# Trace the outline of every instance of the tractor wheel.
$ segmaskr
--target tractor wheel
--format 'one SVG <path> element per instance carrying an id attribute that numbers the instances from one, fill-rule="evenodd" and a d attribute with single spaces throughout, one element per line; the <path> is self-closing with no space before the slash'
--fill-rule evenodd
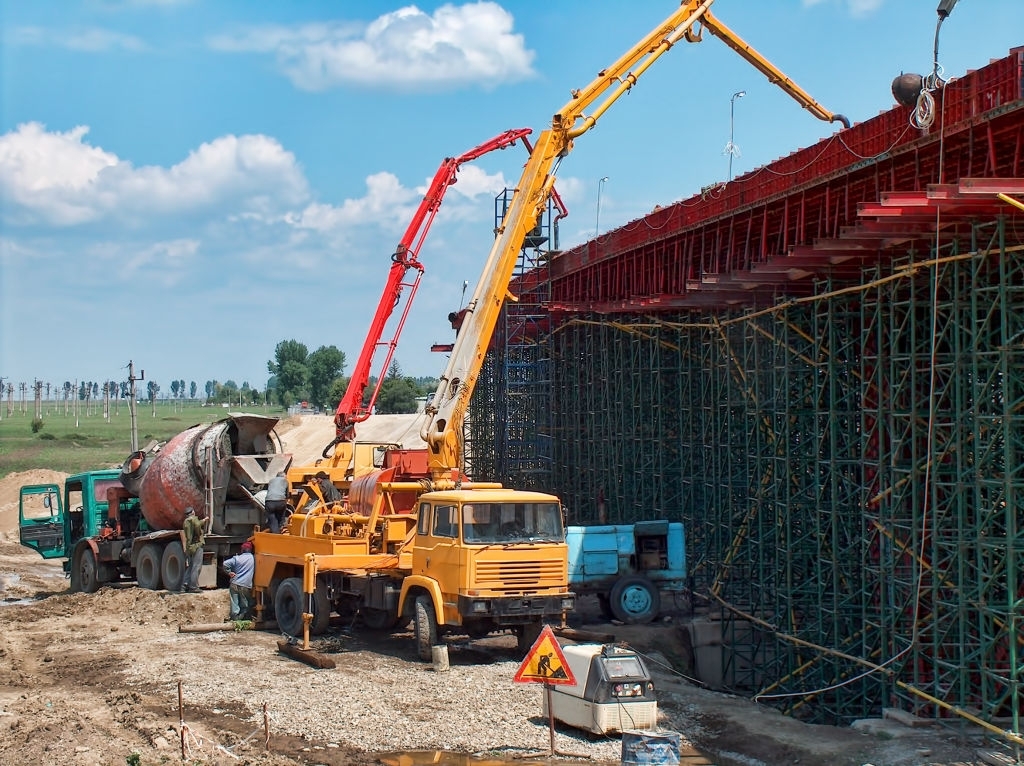
<path id="1" fill-rule="evenodd" d="M 615 617 L 622 622 L 628 624 L 650 623 L 658 614 L 660 610 L 660 596 L 657 588 L 648 578 L 637 575 L 631 575 L 619 579 L 612 588 L 609 599 L 610 607 Z"/>
<path id="2" fill-rule="evenodd" d="M 87 545 L 83 545 L 75 553 L 71 570 L 71 579 L 70 588 L 72 592 L 94 593 L 99 589 L 98 568 L 94 551 Z"/>
<path id="3" fill-rule="evenodd" d="M 418 655 L 421 660 L 429 662 L 432 658 L 432 648 L 438 641 L 438 628 L 436 616 L 432 601 L 428 595 L 419 595 L 415 601 L 415 637 Z"/>
<path id="4" fill-rule="evenodd" d="M 166 589 L 172 591 L 179 591 L 182 587 L 186 570 L 184 550 L 180 541 L 173 540 L 165 548 L 162 555 L 160 568 L 163 584 Z"/>
<path id="5" fill-rule="evenodd" d="M 146 544 L 139 554 L 136 566 L 136 578 L 138 586 L 145 589 L 154 590 L 160 589 L 162 581 L 161 572 L 161 557 L 162 551 L 156 544 Z"/>

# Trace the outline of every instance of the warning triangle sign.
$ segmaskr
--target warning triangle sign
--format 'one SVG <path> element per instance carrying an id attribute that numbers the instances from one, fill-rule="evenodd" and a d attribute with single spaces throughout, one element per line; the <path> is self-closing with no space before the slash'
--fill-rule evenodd
<path id="1" fill-rule="evenodd" d="M 514 678 L 514 682 L 541 682 L 553 684 L 575 684 L 576 681 L 557 640 L 550 626 L 546 624 L 520 666 Z"/>

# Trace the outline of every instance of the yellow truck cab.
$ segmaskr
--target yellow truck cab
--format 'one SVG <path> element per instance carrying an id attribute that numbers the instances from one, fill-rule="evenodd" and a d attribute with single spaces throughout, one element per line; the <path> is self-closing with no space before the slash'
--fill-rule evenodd
<path id="1" fill-rule="evenodd" d="M 516 633 L 521 651 L 528 650 L 546 622 L 561 621 L 574 606 L 574 594 L 566 588 L 568 555 L 560 503 L 556 497 L 542 493 L 502 489 L 473 489 L 427 492 L 418 499 L 416 533 L 412 543 L 412 570 L 403 580 L 400 602 L 403 614 L 409 614 L 410 602 L 415 622 L 417 647 L 421 659 L 429 659 L 439 634 L 457 627 L 475 639 L 496 630 L 509 629 Z"/>

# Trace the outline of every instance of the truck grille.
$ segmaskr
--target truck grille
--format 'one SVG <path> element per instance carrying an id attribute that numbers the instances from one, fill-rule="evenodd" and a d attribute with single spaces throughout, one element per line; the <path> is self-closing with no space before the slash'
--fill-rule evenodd
<path id="1" fill-rule="evenodd" d="M 563 561 L 535 561 L 499 562 L 477 561 L 476 566 L 476 586 L 494 590 L 515 591 L 525 591 L 541 587 L 564 586 L 566 575 Z"/>

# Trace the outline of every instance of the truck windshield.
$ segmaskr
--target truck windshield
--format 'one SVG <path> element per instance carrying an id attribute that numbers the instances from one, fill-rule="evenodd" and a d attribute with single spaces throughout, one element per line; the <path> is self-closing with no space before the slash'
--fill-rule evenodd
<path id="1" fill-rule="evenodd" d="M 565 539 L 559 503 L 474 503 L 462 505 L 461 519 L 464 542 L 468 544 L 504 544 L 526 542 L 561 542 Z"/>
<path id="2" fill-rule="evenodd" d="M 94 482 L 93 487 L 93 502 L 98 503 L 107 503 L 107 490 L 112 487 L 120 488 L 123 486 L 119 479 L 99 479 Z"/>

